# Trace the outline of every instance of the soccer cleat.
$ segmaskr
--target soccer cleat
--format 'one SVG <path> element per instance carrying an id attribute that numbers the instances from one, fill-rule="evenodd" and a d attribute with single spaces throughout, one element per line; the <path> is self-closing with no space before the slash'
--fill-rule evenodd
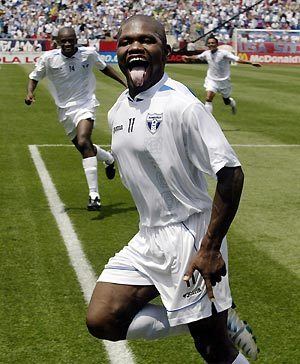
<path id="1" fill-rule="evenodd" d="M 97 195 L 94 199 L 89 196 L 89 201 L 87 206 L 87 210 L 90 211 L 99 211 L 101 207 L 101 204 L 100 199 Z"/>
<path id="2" fill-rule="evenodd" d="M 259 352 L 256 342 L 256 338 L 252 333 L 252 328 L 248 325 L 246 321 L 242 321 L 238 316 L 237 311 L 233 308 L 228 309 L 228 314 L 227 327 L 229 336 L 237 348 L 239 350 L 246 356 L 247 356 L 253 360 L 256 360 Z"/>
<path id="3" fill-rule="evenodd" d="M 112 179 L 115 177 L 116 170 L 115 169 L 114 162 L 110 163 L 112 164 L 106 164 L 105 162 L 105 169 L 106 177 L 111 180 Z"/>
<path id="4" fill-rule="evenodd" d="M 234 114 L 234 116 L 237 112 L 236 101 L 232 98 L 230 98 L 230 103 L 232 114 Z"/>

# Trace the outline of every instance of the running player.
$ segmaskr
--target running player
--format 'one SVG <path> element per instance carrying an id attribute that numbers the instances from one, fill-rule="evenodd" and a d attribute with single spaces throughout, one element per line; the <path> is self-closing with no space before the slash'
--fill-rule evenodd
<path id="1" fill-rule="evenodd" d="M 105 162 L 106 168 L 106 174 L 109 179 L 113 179 L 115 174 L 114 159 L 111 154 L 98 146 L 92 143 L 91 136 L 95 121 L 95 111 L 99 103 L 94 94 L 96 83 L 93 71 L 94 66 L 108 76 L 116 80 L 126 87 L 125 83 L 114 70 L 102 60 L 94 48 L 90 47 L 76 47 L 77 39 L 74 29 L 70 27 L 64 27 L 59 30 L 57 41 L 61 48 L 45 52 L 38 61 L 35 68 L 29 75 L 29 80 L 25 102 L 27 105 L 31 105 L 35 100 L 34 93 L 39 81 L 46 77 L 50 82 L 50 91 L 58 108 L 58 116 L 65 129 L 66 133 L 82 156 L 82 162 L 89 189 L 89 199 L 87 207 L 88 210 L 99 210 L 101 205 L 98 184 L 97 161 Z"/>
<path id="2" fill-rule="evenodd" d="M 254 63 L 242 60 L 237 56 L 231 53 L 230 51 L 218 48 L 218 40 L 213 36 L 209 36 L 206 43 L 209 49 L 198 55 L 188 56 L 186 55 L 182 56 L 183 61 L 186 62 L 198 60 L 203 60 L 207 61 L 208 65 L 207 75 L 205 79 L 204 86 L 206 90 L 206 98 L 205 107 L 211 114 L 213 110 L 212 102 L 217 92 L 221 94 L 223 98 L 224 104 L 230 106 L 233 114 L 235 114 L 237 110 L 236 105 L 236 101 L 231 97 L 230 97 L 232 89 L 230 78 L 230 65 L 231 61 L 243 64 L 248 64 L 258 68 L 262 66 L 258 63 Z"/>
<path id="3" fill-rule="evenodd" d="M 201 102 L 182 84 L 168 77 L 164 70 L 168 52 L 165 31 L 162 25 L 151 17 L 137 14 L 124 22 L 119 30 L 117 54 L 120 68 L 126 77 L 129 89 L 123 92 L 109 113 L 109 121 L 112 131 L 112 151 L 118 164 L 123 183 L 131 192 L 140 216 L 139 231 L 123 249 L 108 261 L 96 284 L 87 314 L 87 325 L 91 334 L 98 338 L 114 341 L 139 338 L 154 339 L 169 335 L 190 332 L 194 339 L 196 348 L 201 356 L 209 363 L 249 363 L 244 355 L 237 350 L 229 337 L 227 329 L 227 316 L 232 303 L 228 279 L 228 266 L 226 234 L 238 208 L 243 182 L 243 173 L 238 159 L 212 115 L 206 112 Z M 218 181 L 213 203 L 208 195 L 204 173 L 214 176 Z M 242 345 L 254 357 L 257 353 L 257 347 L 249 334 Z M 164 306 L 153 305 L 148 302 L 160 295 Z M 245 326 L 235 331 L 237 337 Z"/>

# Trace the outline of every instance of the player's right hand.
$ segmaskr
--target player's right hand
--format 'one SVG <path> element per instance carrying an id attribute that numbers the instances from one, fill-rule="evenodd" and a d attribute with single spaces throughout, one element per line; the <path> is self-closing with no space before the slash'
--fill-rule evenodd
<path id="1" fill-rule="evenodd" d="M 30 105 L 34 102 L 35 102 L 35 99 L 33 94 L 28 94 L 25 99 L 24 102 L 25 100 L 25 104 L 29 106 Z"/>
<path id="2" fill-rule="evenodd" d="M 189 59 L 189 56 L 185 55 L 183 55 L 182 58 L 183 62 L 188 63 Z"/>

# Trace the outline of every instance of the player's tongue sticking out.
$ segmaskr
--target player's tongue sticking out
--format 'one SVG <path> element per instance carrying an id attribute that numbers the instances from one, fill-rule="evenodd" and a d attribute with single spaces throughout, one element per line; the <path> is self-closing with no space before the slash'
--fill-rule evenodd
<path id="1" fill-rule="evenodd" d="M 130 71 L 130 73 L 133 83 L 136 87 L 140 87 L 143 85 L 145 77 L 146 72 L 145 67 L 141 66 L 134 66 Z"/>

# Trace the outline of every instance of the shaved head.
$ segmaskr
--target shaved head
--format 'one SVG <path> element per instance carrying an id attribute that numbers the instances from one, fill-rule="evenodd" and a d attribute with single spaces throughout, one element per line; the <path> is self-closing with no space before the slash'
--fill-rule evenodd
<path id="1" fill-rule="evenodd" d="M 59 29 L 58 34 L 57 41 L 61 48 L 62 54 L 66 56 L 66 57 L 70 57 L 74 55 L 76 53 L 77 49 L 76 45 L 77 43 L 77 39 L 76 34 L 74 28 L 70 27 L 63 27 Z"/>
<path id="2" fill-rule="evenodd" d="M 125 27 L 128 23 L 137 22 L 142 22 L 152 26 L 155 31 L 155 32 L 159 37 L 163 45 L 163 46 L 167 46 L 167 42 L 165 30 L 164 26 L 157 20 L 154 18 L 149 16 L 143 15 L 139 14 L 141 15 L 134 15 L 128 18 L 123 22 L 122 23 L 118 32 L 117 36 L 118 40 L 122 33 L 123 27 Z"/>
<path id="3" fill-rule="evenodd" d="M 71 37 L 74 36 L 76 39 L 76 34 L 74 28 L 70 27 L 63 27 L 59 29 L 58 34 L 58 38 L 62 38 L 60 37 L 65 36 Z"/>
<path id="4" fill-rule="evenodd" d="M 163 77 L 165 65 L 169 51 L 164 26 L 154 18 L 146 15 L 134 15 L 123 22 L 120 27 L 117 39 L 117 52 L 119 67 L 126 77 L 131 97 L 150 88 L 155 84 Z"/>

